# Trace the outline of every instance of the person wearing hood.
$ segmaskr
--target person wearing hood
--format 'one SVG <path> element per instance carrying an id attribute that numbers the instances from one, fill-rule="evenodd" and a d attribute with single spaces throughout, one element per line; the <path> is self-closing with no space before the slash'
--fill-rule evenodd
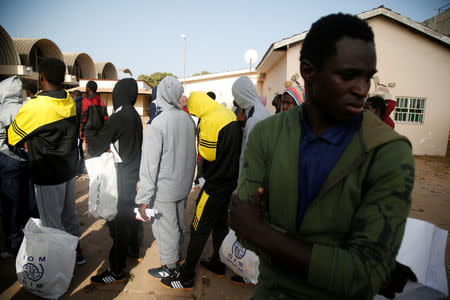
<path id="1" fill-rule="evenodd" d="M 259 98 L 255 87 L 252 81 L 246 76 L 242 76 L 235 81 L 232 87 L 232 92 L 234 99 L 238 105 L 245 114 L 246 118 L 245 126 L 243 130 L 243 137 L 241 149 L 239 169 L 239 174 L 242 169 L 243 162 L 243 158 L 245 151 L 247 143 L 248 137 L 255 124 L 264 119 L 270 116 L 270 114 L 266 108 L 262 105 Z"/>
<path id="2" fill-rule="evenodd" d="M 150 206 L 158 211 L 152 225 L 152 231 L 158 245 L 162 266 L 157 268 L 149 269 L 147 273 L 156 278 L 162 278 L 175 274 L 177 260 L 181 260 L 180 251 L 184 239 L 183 235 L 185 222 L 184 213 L 187 198 L 191 188 L 195 170 L 196 149 L 195 142 L 195 125 L 191 117 L 181 109 L 179 101 L 182 96 L 183 88 L 180 82 L 172 76 L 167 76 L 160 83 L 158 87 L 158 96 L 155 102 L 159 113 L 146 127 L 143 143 L 140 171 L 140 184 L 135 203 L 139 205 L 139 212 L 145 221 L 151 221 L 144 210 Z"/>
<path id="3" fill-rule="evenodd" d="M 69 93 L 60 87 L 64 80 L 66 69 L 64 62 L 55 58 L 47 58 L 39 64 L 39 81 L 43 91 L 37 94 L 36 98 L 28 100 L 20 109 L 8 130 L 8 143 L 16 153 L 26 151 L 30 165 L 31 177 L 35 186 L 36 199 L 42 226 L 56 228 L 67 232 L 80 238 L 82 232 L 75 205 L 75 177 L 78 158 L 77 147 L 78 130 L 76 126 L 77 120 L 75 104 Z M 78 243 L 76 263 L 83 264 L 85 260 Z"/>
<path id="4" fill-rule="evenodd" d="M 118 194 L 117 213 L 114 219 L 107 222 L 113 244 L 109 254 L 110 268 L 99 275 L 91 277 L 91 281 L 95 284 L 104 285 L 126 281 L 127 276 L 125 271 L 127 255 L 139 259 L 142 234 L 142 223 L 135 219 L 134 210 L 135 206 L 136 186 L 139 179 L 139 169 L 141 157 L 142 137 L 143 132 L 141 119 L 134 106 L 138 93 L 137 82 L 132 78 L 126 78 L 117 82 L 113 90 L 113 104 L 114 112 L 105 122 L 102 129 L 95 135 L 86 136 L 90 149 L 90 153 L 94 156 L 98 156 L 107 151 L 112 146 L 118 153 L 122 162 L 116 164 Z"/>
<path id="5" fill-rule="evenodd" d="M 222 278 L 225 273 L 225 266 L 219 259 L 219 249 L 228 231 L 228 207 L 232 191 L 236 188 L 239 168 L 239 161 L 242 139 L 242 131 L 233 112 L 227 108 L 216 102 L 204 93 L 200 92 L 192 92 L 188 100 L 188 111 L 200 119 L 199 130 L 199 152 L 204 159 L 203 166 L 203 175 L 205 182 L 196 201 L 195 215 L 190 227 L 190 239 L 184 264 L 179 269 L 173 276 L 162 278 L 161 283 L 169 288 L 192 290 L 194 285 L 195 269 L 210 233 L 212 230 L 213 254 L 209 261 L 201 261 L 200 265 L 207 270 L 212 272 Z"/>
<path id="6" fill-rule="evenodd" d="M 13 76 L 0 82 L 0 187 L 0 204 L 2 215 L 2 225 L 6 238 L 6 245 L 5 249 L 0 251 L 0 259 L 5 259 L 16 255 L 22 242 L 23 236 L 22 228 L 31 215 L 31 211 L 36 205 L 32 183 L 29 176 L 28 162 L 11 151 L 6 142 L 6 134 L 8 129 L 22 105 L 22 83 L 18 76 Z"/>

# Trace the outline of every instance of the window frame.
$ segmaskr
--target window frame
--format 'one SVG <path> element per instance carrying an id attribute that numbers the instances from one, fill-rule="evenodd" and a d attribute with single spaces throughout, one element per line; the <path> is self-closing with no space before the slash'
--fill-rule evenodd
<path id="1" fill-rule="evenodd" d="M 396 106 L 394 110 L 394 122 L 400 124 L 421 125 L 425 125 L 425 114 L 427 101 L 427 97 L 405 96 L 396 96 Z M 407 100 L 407 104 L 400 107 L 398 105 L 401 100 Z M 417 101 L 420 101 L 423 100 L 423 107 L 417 107 Z M 402 120 L 404 117 L 397 119 L 397 115 L 402 115 L 405 114 L 405 120 Z M 411 107 L 411 103 L 415 99 L 416 103 L 415 107 Z M 421 121 L 411 121 L 411 119 L 420 119 L 421 115 Z M 418 112 L 418 110 L 422 110 L 422 113 Z"/>

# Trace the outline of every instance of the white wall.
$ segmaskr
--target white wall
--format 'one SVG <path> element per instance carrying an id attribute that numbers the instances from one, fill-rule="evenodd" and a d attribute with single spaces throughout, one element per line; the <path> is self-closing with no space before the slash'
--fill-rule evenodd
<path id="1" fill-rule="evenodd" d="M 423 124 L 409 124 L 396 122 L 395 129 L 399 133 L 408 137 L 413 145 L 413 154 L 418 155 L 439 155 L 443 157 L 446 153 L 450 122 L 450 50 L 422 35 L 414 32 L 400 25 L 396 22 L 379 17 L 367 20 L 375 34 L 375 42 L 377 54 L 377 62 L 378 76 L 382 84 L 395 83 L 395 87 L 388 88 L 394 101 L 398 97 L 421 97 L 426 98 L 426 103 Z M 394 112 L 390 116 L 394 121 Z"/>
<path id="2" fill-rule="evenodd" d="M 242 75 L 235 75 L 231 76 L 216 78 L 207 79 L 199 81 L 187 82 L 184 94 L 189 97 L 190 93 L 194 91 L 198 91 L 206 93 L 210 91 L 214 92 L 216 95 L 216 101 L 221 104 L 223 104 L 227 107 L 231 109 L 233 107 L 232 84 Z M 248 76 L 256 86 L 257 79 L 256 74 Z M 180 81 L 183 84 L 182 78 Z"/>

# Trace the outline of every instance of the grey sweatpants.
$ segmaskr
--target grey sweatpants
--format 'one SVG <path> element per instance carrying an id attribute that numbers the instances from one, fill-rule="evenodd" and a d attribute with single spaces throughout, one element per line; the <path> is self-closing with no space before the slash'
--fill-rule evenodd
<path id="1" fill-rule="evenodd" d="M 158 245 L 159 249 L 161 263 L 164 265 L 174 265 L 180 258 L 180 248 L 182 245 L 184 240 L 185 218 L 184 214 L 186 203 L 186 198 L 175 202 L 163 202 L 155 200 L 153 208 L 158 209 L 158 214 L 155 218 L 152 225 L 152 231 Z"/>
<path id="2" fill-rule="evenodd" d="M 75 205 L 75 177 L 66 182 L 56 185 L 35 185 L 35 191 L 37 204 L 42 226 L 56 228 L 64 231 L 80 238 L 82 230 L 79 221 Z"/>

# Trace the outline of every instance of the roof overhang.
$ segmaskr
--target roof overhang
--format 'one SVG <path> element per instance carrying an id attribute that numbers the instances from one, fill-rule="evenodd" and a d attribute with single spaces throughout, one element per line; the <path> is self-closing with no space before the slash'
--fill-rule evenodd
<path id="1" fill-rule="evenodd" d="M 444 44 L 448 47 L 450 47 L 450 38 L 445 35 L 426 26 L 390 10 L 383 7 L 380 7 L 360 14 L 359 13 L 358 17 L 364 20 L 368 20 L 368 19 L 382 15 L 398 22 L 420 32 L 430 38 L 436 41 Z"/>
<path id="2" fill-rule="evenodd" d="M 413 29 L 418 31 L 431 39 L 444 45 L 450 48 L 450 38 L 426 26 L 383 7 L 379 7 L 359 14 L 358 17 L 365 20 L 379 16 L 383 16 L 393 20 Z M 255 70 L 259 73 L 265 73 L 269 71 L 287 50 L 290 45 L 303 41 L 309 31 L 304 32 L 284 39 L 274 43 L 268 49 Z"/>
<path id="3" fill-rule="evenodd" d="M 13 75 L 17 75 L 20 77 L 27 79 L 37 80 L 38 78 L 38 73 L 32 71 L 34 70 L 30 67 L 22 65 L 0 65 L 0 74 Z"/>

